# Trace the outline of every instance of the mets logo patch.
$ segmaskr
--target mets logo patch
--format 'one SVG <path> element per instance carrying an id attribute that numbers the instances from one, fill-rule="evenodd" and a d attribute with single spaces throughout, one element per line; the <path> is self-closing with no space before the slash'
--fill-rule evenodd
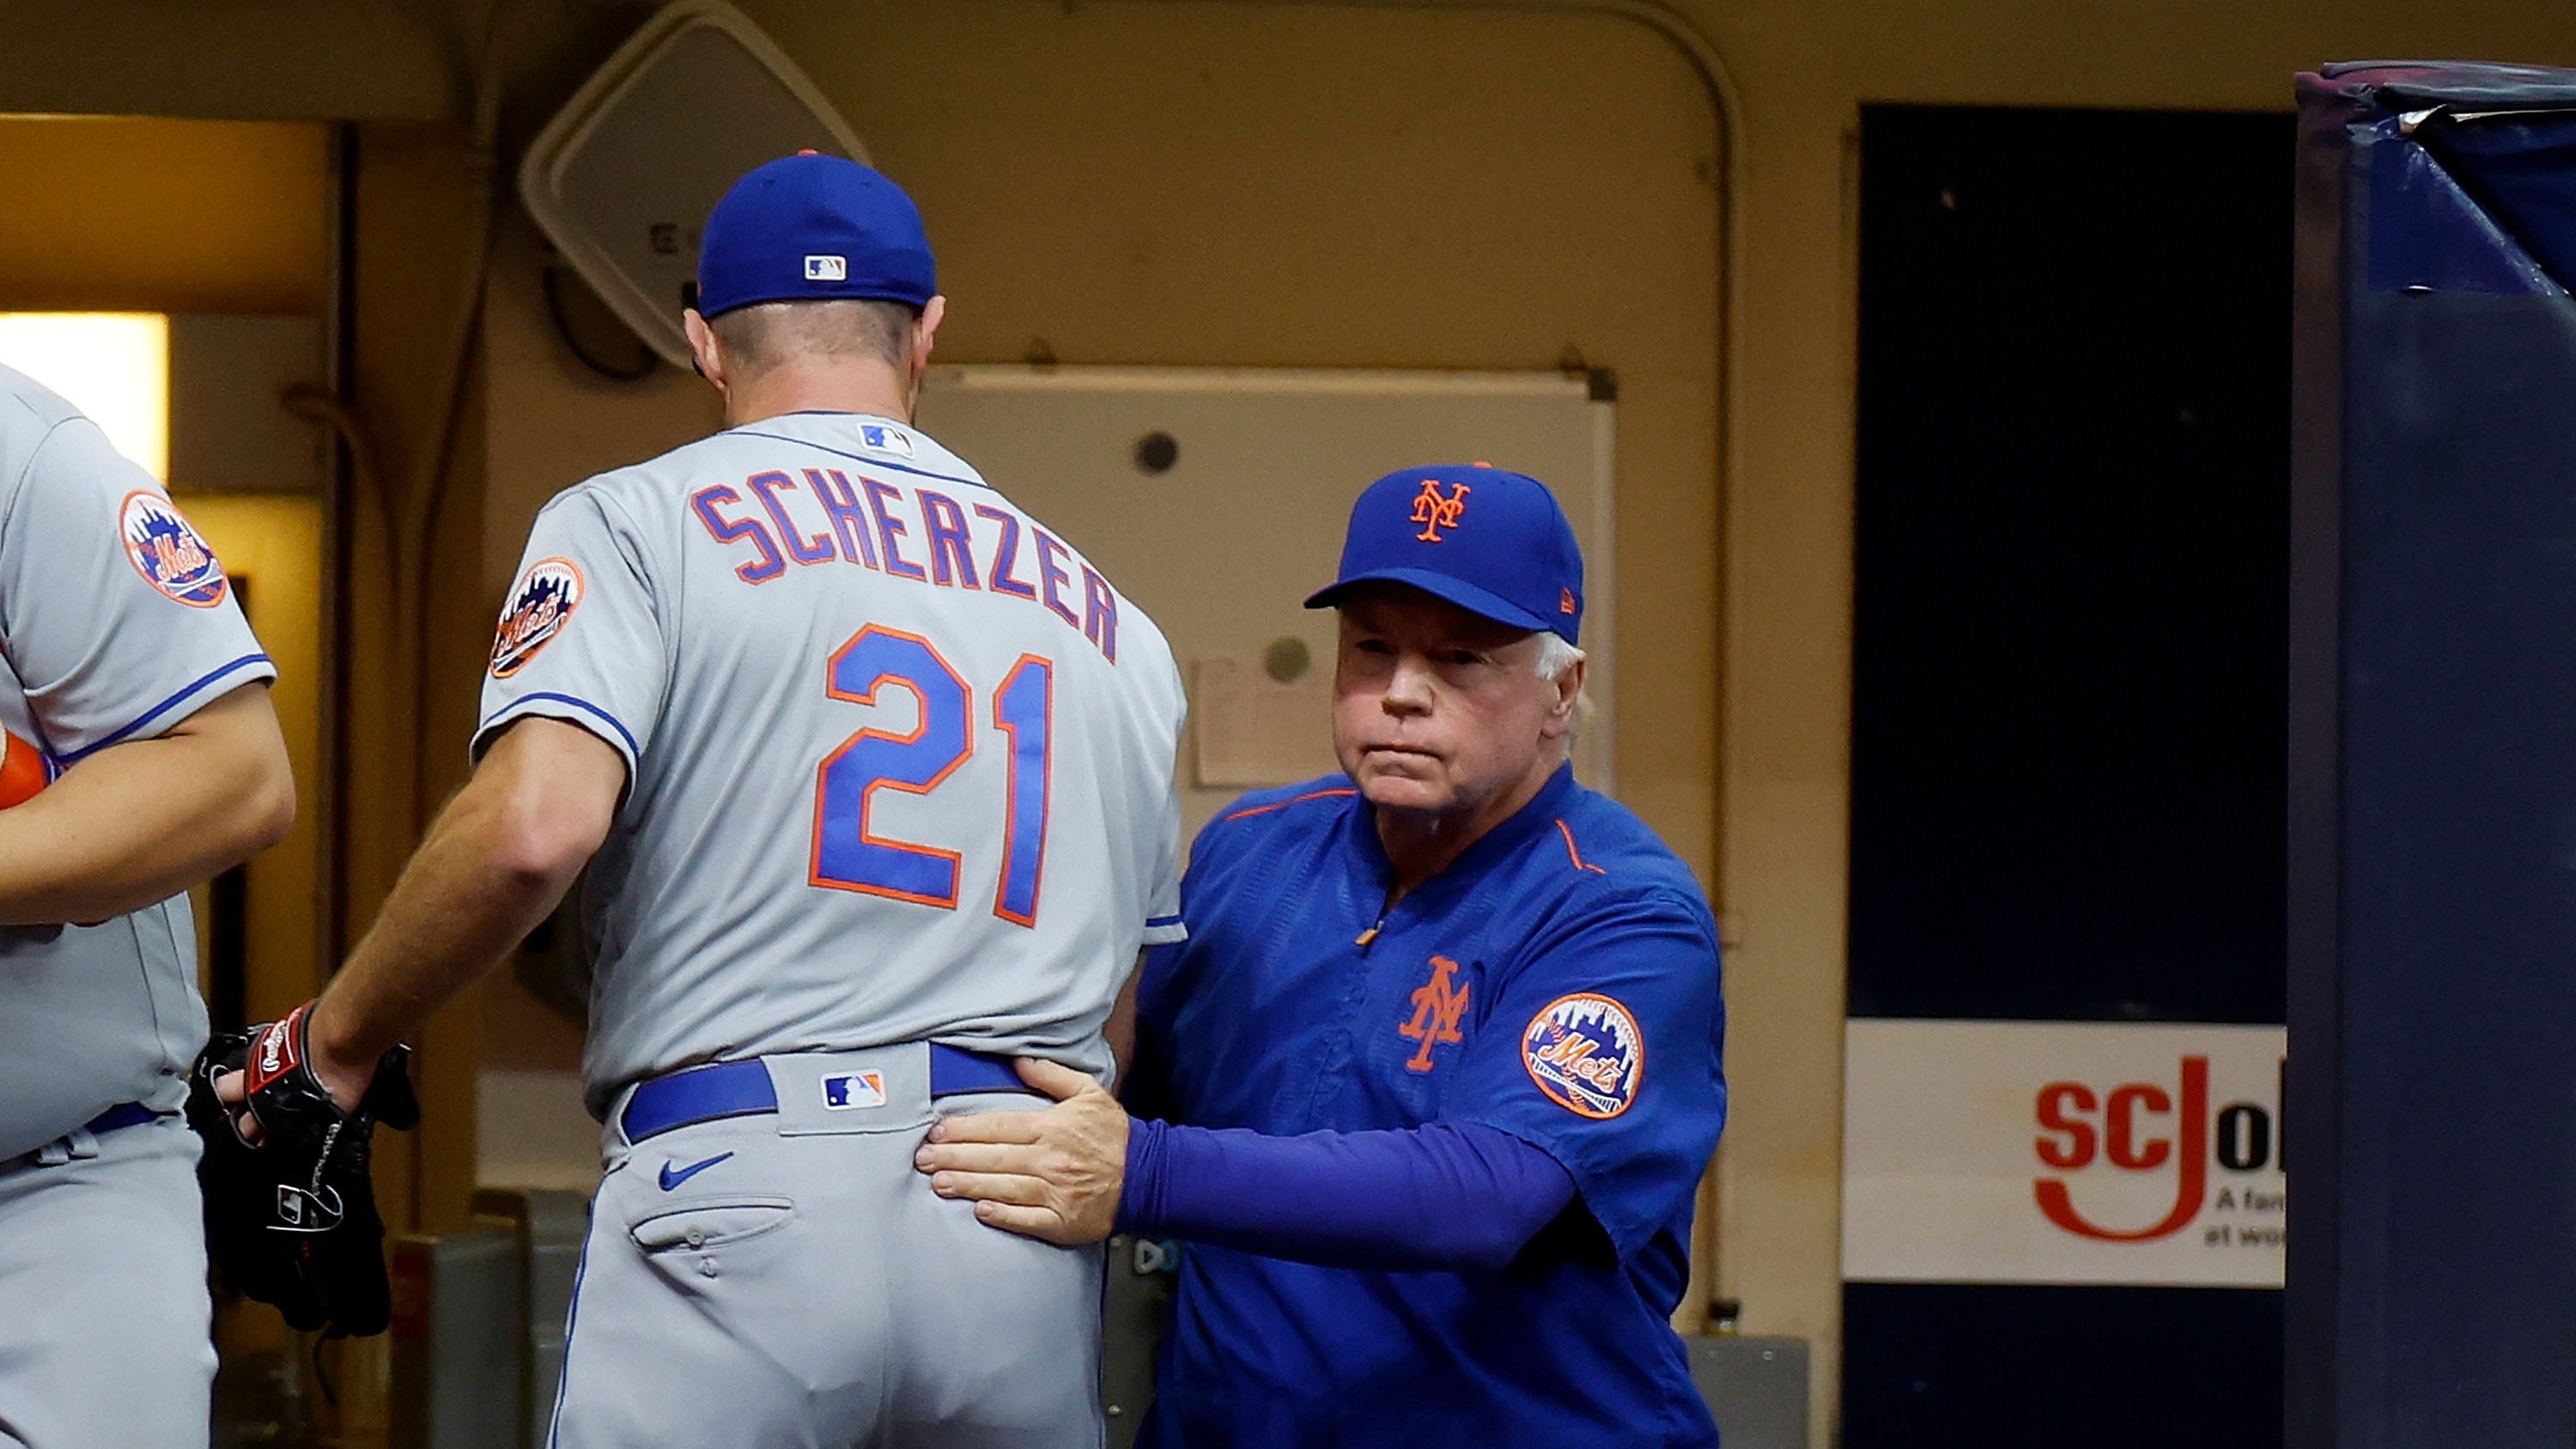
<path id="1" fill-rule="evenodd" d="M 195 607 L 210 608 L 222 603 L 228 592 L 228 581 L 210 546 L 167 498 L 146 489 L 128 493 L 122 504 L 120 526 L 128 557 L 145 580 L 172 600 Z"/>
<path id="2" fill-rule="evenodd" d="M 1555 1102 L 1580 1115 L 1598 1120 L 1616 1117 L 1633 1104 L 1642 1080 L 1644 1052 L 1642 1035 L 1631 1013 L 1617 1001 L 1599 994 L 1579 993 L 1558 998 L 1534 1016 L 1524 1032 L 1522 1047 L 1525 1067 L 1538 1087 Z"/>
<path id="3" fill-rule="evenodd" d="M 533 563 L 513 587 L 499 621 L 489 669 L 494 678 L 514 675 L 566 627 L 584 592 L 584 578 L 577 564 L 556 556 Z"/>

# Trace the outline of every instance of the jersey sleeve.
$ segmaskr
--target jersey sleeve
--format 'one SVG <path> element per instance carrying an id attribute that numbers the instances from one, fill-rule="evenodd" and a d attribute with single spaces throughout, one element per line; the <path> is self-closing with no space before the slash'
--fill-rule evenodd
<path id="1" fill-rule="evenodd" d="M 1182 904 L 1179 850 L 1179 824 L 1176 786 L 1165 785 L 1155 823 L 1157 842 L 1153 856 L 1143 942 L 1147 946 L 1169 946 L 1185 940 L 1188 935 Z"/>
<path id="2" fill-rule="evenodd" d="M 275 678 L 276 670 L 246 622 L 216 553 L 149 474 L 117 453 L 91 421 L 73 416 L 52 427 L 0 502 L 0 638 L 51 756 L 64 767 L 118 742 L 162 734 L 210 701 L 247 683 Z"/>
<path id="3" fill-rule="evenodd" d="M 1143 823 L 1152 843 L 1146 887 L 1147 900 L 1142 941 L 1145 946 L 1170 946 L 1188 938 L 1182 899 L 1182 872 L 1178 784 L 1174 770 L 1164 767 L 1156 776 L 1162 787 L 1150 793 L 1150 816 Z M 1166 662 L 1163 675 L 1173 713 L 1172 736 L 1177 740 L 1187 707 L 1176 667 Z"/>
<path id="4" fill-rule="evenodd" d="M 1722 1066 L 1724 1015 L 1714 930 L 1703 912 L 1659 894 L 1582 908 L 1543 931 L 1503 988 L 1446 1096 L 1445 1120 L 1486 1124 L 1543 1149 L 1572 1174 L 1581 1200 L 1623 1260 L 1640 1247 L 1694 1193 L 1724 1124 L 1726 1092 Z"/>
<path id="5" fill-rule="evenodd" d="M 590 732 L 620 752 L 632 781 L 661 711 L 670 675 L 663 600 L 656 586 L 648 541 L 623 509 L 588 487 L 561 495 L 539 513 L 518 574 L 504 603 L 482 694 L 481 719 L 470 747 L 477 761 L 506 725 L 531 714 L 566 721 Z"/>

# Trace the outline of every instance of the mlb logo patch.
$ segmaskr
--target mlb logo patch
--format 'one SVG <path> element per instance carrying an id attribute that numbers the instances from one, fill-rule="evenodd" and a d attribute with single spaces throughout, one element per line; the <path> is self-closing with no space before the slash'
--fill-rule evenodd
<path id="1" fill-rule="evenodd" d="M 913 445 L 905 433 L 894 427 L 878 424 L 862 424 L 859 429 L 862 446 L 874 451 L 907 458 L 914 457 Z"/>
<path id="2" fill-rule="evenodd" d="M 840 255 L 819 255 L 809 254 L 804 257 L 804 279 L 810 281 L 837 282 L 847 280 L 847 259 Z"/>
<path id="3" fill-rule="evenodd" d="M 853 1073 L 831 1074 L 822 1077 L 823 1103 L 827 1110 L 841 1111 L 883 1107 L 887 1100 L 881 1072 L 870 1070 Z"/>
<path id="4" fill-rule="evenodd" d="M 1545 1095 L 1565 1108 L 1587 1118 L 1606 1119 L 1621 1115 L 1633 1102 L 1641 1084 L 1644 1053 L 1642 1035 L 1632 1014 L 1616 1000 L 1593 992 L 1563 996 L 1540 1010 L 1523 1031 L 1524 1068 Z"/>

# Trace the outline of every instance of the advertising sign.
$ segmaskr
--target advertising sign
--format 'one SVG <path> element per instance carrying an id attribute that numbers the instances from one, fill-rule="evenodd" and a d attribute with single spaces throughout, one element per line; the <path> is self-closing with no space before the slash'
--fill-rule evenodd
<path id="1" fill-rule="evenodd" d="M 2283 1283 L 2286 1195 L 2282 1162 L 2281 1073 L 2286 1032 L 2279 1026 L 1982 1022 L 1855 1019 L 1847 1023 L 1843 1243 L 1846 1280 L 2270 1287 Z"/>

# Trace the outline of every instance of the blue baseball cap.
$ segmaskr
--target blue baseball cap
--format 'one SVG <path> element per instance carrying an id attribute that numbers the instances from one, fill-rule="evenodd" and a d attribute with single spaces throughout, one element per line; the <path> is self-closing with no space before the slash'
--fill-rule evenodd
<path id="1" fill-rule="evenodd" d="M 1583 565 L 1573 530 L 1551 491 L 1534 477 L 1480 463 L 1407 469 L 1384 476 L 1365 489 L 1353 506 L 1336 582 L 1305 600 L 1307 608 L 1332 607 L 1357 585 L 1378 580 L 1409 585 L 1486 618 L 1531 631 L 1548 630 L 1575 644 L 1583 608 Z"/>
<path id="2" fill-rule="evenodd" d="M 904 191 L 874 169 L 844 158 L 805 151 L 757 167 L 738 180 L 715 205 L 703 229 L 699 253 L 697 310 L 708 319 L 753 303 L 788 300 L 863 299 L 896 301 L 920 310 L 937 293 L 935 266 L 919 210 Z"/>

